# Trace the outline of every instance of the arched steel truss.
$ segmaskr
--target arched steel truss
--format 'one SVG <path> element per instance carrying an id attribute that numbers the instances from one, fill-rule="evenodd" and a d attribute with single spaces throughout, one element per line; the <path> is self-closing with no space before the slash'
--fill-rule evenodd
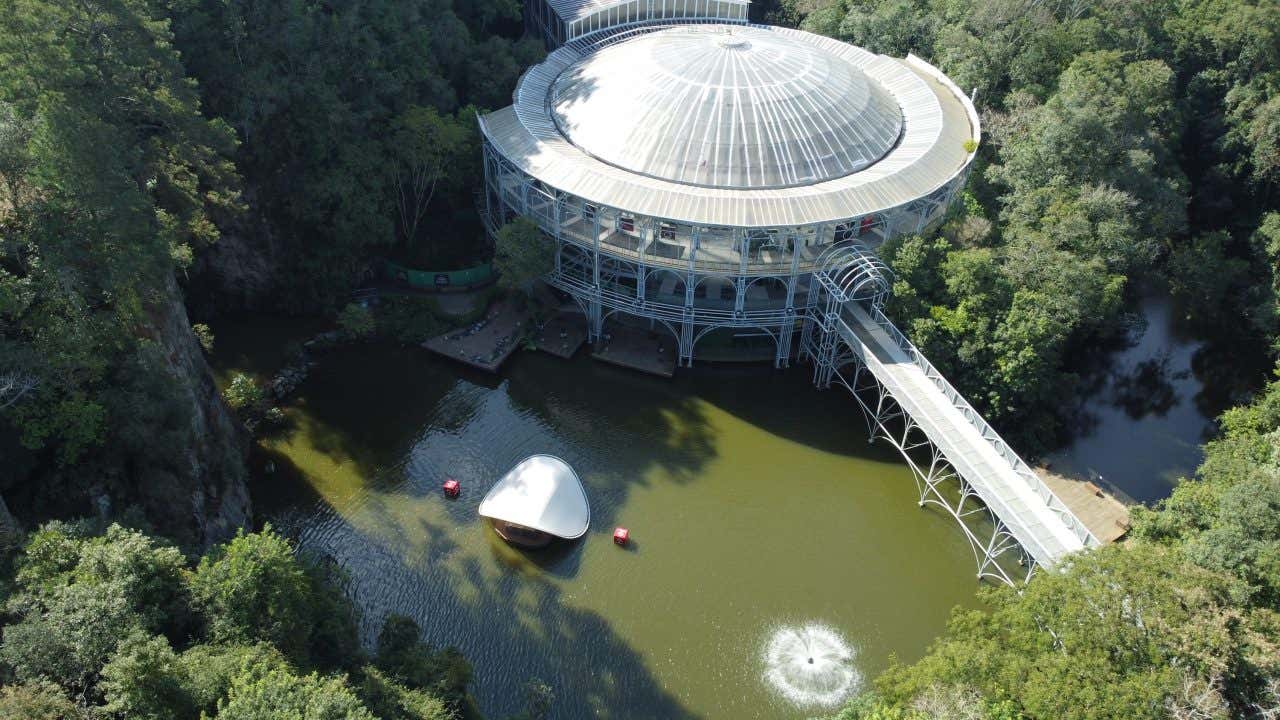
<path id="1" fill-rule="evenodd" d="M 630 213 L 626 210 L 593 203 L 548 186 L 522 172 L 493 148 L 486 138 L 484 150 L 486 184 L 478 205 L 490 233 L 515 216 L 531 218 L 556 244 L 555 267 L 547 282 L 572 296 L 585 314 L 589 341 L 598 340 L 606 314 L 621 312 L 643 321 L 665 322 L 677 330 L 678 365 L 693 365 L 697 338 L 711 328 L 761 329 L 775 340 L 774 366 L 789 366 L 798 334 L 808 327 L 803 318 L 819 309 L 817 270 L 851 296 L 881 296 L 888 292 L 887 270 L 867 247 L 903 233 L 916 233 L 941 219 L 968 174 L 962 173 L 926 197 L 859 218 L 807 226 L 771 228 L 710 228 Z M 707 288 L 713 284 L 731 288 L 717 297 Z"/>
<path id="2" fill-rule="evenodd" d="M 849 307 L 862 306 L 870 316 L 888 324 L 880 308 L 889 291 L 889 271 L 864 248 L 851 244 L 831 248 L 824 256 L 825 261 L 813 277 L 820 291 L 813 293 L 801 337 L 800 358 L 812 361 L 814 383 L 821 389 L 837 383 L 849 390 L 864 412 L 870 441 L 882 438 L 899 451 L 916 479 L 920 506 L 933 505 L 955 519 L 972 548 L 979 578 L 1006 583 L 1015 587 L 1029 579 L 1039 565 L 998 514 L 982 500 L 978 492 L 948 458 L 944 449 L 936 445 L 868 366 L 865 347 L 843 337 L 839 328 Z M 1048 510 L 1087 547 L 1099 542 L 1061 502 L 958 395 L 951 399 L 966 421 L 979 430 L 982 441 L 1004 450 L 999 455 L 1030 485 Z"/>
<path id="3" fill-rule="evenodd" d="M 809 348 L 808 355 L 814 359 L 814 379 L 818 387 L 825 389 L 835 383 L 847 388 L 862 409 L 867 423 L 869 441 L 883 440 L 898 450 L 910 469 L 916 482 L 921 507 L 932 506 L 953 518 L 969 543 L 977 568 L 977 577 L 1017 587 L 1029 580 L 1038 566 L 1013 535 L 1005 524 L 980 498 L 972 486 L 952 467 L 943 451 L 935 446 L 854 353 L 838 340 L 836 332 L 823 332 L 818 337 L 817 346 Z"/>
<path id="4" fill-rule="evenodd" d="M 841 303 L 852 301 L 869 301 L 877 305 L 882 304 L 890 293 L 892 273 L 879 257 L 857 242 L 846 240 L 832 245 L 818 258 L 814 277 L 828 294 L 830 301 Z"/>

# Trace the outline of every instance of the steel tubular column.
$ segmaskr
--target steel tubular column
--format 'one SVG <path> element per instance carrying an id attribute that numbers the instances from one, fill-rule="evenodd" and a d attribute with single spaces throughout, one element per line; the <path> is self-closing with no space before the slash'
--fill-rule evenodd
<path id="1" fill-rule="evenodd" d="M 868 423 L 871 441 L 882 439 L 897 449 L 912 472 L 919 492 L 918 505 L 936 507 L 954 519 L 969 542 L 977 568 L 977 577 L 1017 587 L 1028 580 L 1037 566 L 998 517 L 978 497 L 971 486 L 953 469 L 942 451 L 931 443 L 918 426 L 901 408 L 855 354 L 836 360 L 833 345 L 837 344 L 834 332 L 824 332 L 818 340 L 819 346 L 814 377 L 826 379 L 819 387 L 829 386 L 833 379 L 849 391 L 863 410 Z"/>
<path id="2" fill-rule="evenodd" d="M 883 439 L 899 451 L 916 480 L 920 506 L 935 506 L 955 519 L 969 543 L 975 559 L 978 577 L 1015 586 L 1029 579 L 1037 564 L 1008 528 L 948 459 L 944 450 L 933 443 L 921 427 L 899 403 L 867 365 L 865 346 L 847 341 L 837 331 L 847 305 L 858 303 L 876 310 L 886 295 L 873 281 L 878 273 L 874 260 L 865 256 L 856 244 L 843 249 L 834 248 L 823 255 L 827 262 L 816 271 L 801 343 L 801 356 L 812 360 L 814 384 L 825 389 L 835 381 L 849 390 L 863 411 L 867 422 L 869 441 Z"/>

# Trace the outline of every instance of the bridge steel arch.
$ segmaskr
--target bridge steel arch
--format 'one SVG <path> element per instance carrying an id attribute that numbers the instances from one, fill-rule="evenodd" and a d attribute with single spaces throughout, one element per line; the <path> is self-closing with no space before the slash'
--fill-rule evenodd
<path id="1" fill-rule="evenodd" d="M 884 440 L 899 451 L 916 480 L 920 507 L 933 506 L 955 519 L 973 552 L 978 578 L 1019 587 L 1041 567 L 1052 566 L 1066 551 L 1098 545 L 1099 541 L 936 371 L 884 316 L 881 307 L 889 291 L 888 271 L 873 254 L 853 244 L 831 248 L 815 275 L 822 299 L 813 301 L 802 335 L 801 357 L 812 361 L 814 383 L 823 390 L 836 383 L 845 387 L 862 409 L 867 423 L 869 441 Z M 983 497 L 995 497 L 990 488 L 979 487 L 982 478 L 970 478 L 958 469 L 962 465 L 932 438 L 876 373 L 866 345 L 857 341 L 848 321 L 865 318 L 896 342 L 910 347 L 913 363 L 928 366 L 918 368 L 926 388 L 940 382 L 943 396 L 978 436 L 1007 466 L 1002 470 L 1026 485 L 1021 494 L 1043 504 L 1039 516 L 1059 522 L 1057 543 L 1042 540 L 1023 527 L 1015 528 Z M 950 452 L 974 450 L 961 444 Z"/>
<path id="2" fill-rule="evenodd" d="M 983 502 L 973 486 L 954 470 L 944 451 L 932 443 L 912 418 L 854 354 L 845 354 L 834 363 L 823 390 L 835 383 L 847 389 L 863 411 L 869 429 L 869 442 L 882 439 L 897 449 L 912 473 L 919 495 L 918 504 L 922 507 L 933 506 L 954 519 L 970 545 L 980 580 L 989 580 L 1017 587 L 1029 580 L 1038 565 L 1020 544 L 995 512 Z"/>

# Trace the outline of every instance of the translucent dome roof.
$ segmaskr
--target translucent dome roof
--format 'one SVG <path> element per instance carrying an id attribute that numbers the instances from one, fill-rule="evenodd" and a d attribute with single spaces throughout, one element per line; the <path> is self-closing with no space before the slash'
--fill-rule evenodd
<path id="1" fill-rule="evenodd" d="M 589 155 L 629 171 L 684 184 L 728 188 L 780 188 L 815 183 L 852 174 L 878 161 L 893 148 L 903 129 L 902 112 L 894 96 L 849 61 L 785 34 L 759 26 L 691 25 L 645 34 L 599 49 L 566 68 L 550 87 L 550 109 L 560 133 Z"/>

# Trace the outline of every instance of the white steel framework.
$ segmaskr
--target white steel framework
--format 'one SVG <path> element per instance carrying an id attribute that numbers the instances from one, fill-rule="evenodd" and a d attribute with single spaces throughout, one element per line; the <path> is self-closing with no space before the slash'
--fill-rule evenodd
<path id="1" fill-rule="evenodd" d="M 805 33 L 758 26 L 684 25 L 636 24 L 574 40 L 524 75 L 512 106 L 481 118 L 486 183 L 481 208 L 491 232 L 518 215 L 529 218 L 554 240 L 556 257 L 549 283 L 570 295 L 586 314 L 589 340 L 598 339 L 611 318 L 671 332 L 680 366 L 692 365 L 700 340 L 723 329 L 768 339 L 776 367 L 789 365 L 795 338 L 814 303 L 813 272 L 826 249 L 851 238 L 873 248 L 894 235 L 919 232 L 939 220 L 965 183 L 979 126 L 973 106 L 941 73 L 917 58 L 898 61 Z M 665 123 L 676 134 L 647 132 L 646 125 L 683 114 L 705 116 L 702 123 Z M 655 108 L 661 111 L 619 136 L 611 127 Z M 671 154 L 705 153 L 702 163 L 671 165 Z M 696 113 L 679 97 L 698 87 Z M 788 55 L 787 74 L 770 69 Z M 603 139 L 627 147 L 616 157 Z M 793 186 L 801 174 L 824 177 Z M 843 114 L 857 116 L 844 125 L 832 120 Z M 706 56 L 733 58 L 715 66 Z M 644 65 L 656 57 L 661 72 Z M 841 154 L 836 146 L 861 144 Z"/>
<path id="2" fill-rule="evenodd" d="M 896 234 L 918 232 L 940 219 L 963 183 L 962 176 L 936 192 L 887 213 L 878 213 L 841 222 L 789 227 L 753 228 L 708 227 L 638 215 L 619 208 L 600 205 L 550 187 L 522 173 L 486 142 L 484 150 L 487 182 L 482 211 L 491 232 L 517 215 L 532 219 L 555 243 L 555 266 L 547 282 L 572 296 L 587 317 L 589 341 L 601 337 L 606 319 L 619 314 L 672 334 L 680 366 L 692 366 L 698 341 L 720 328 L 751 329 L 768 337 L 773 345 L 775 367 L 787 367 L 793 354 L 794 336 L 816 303 L 813 273 L 833 243 L 854 239 L 877 244 Z"/>
<path id="3" fill-rule="evenodd" d="M 845 385 L 866 413 L 870 437 L 885 439 L 901 452 L 917 481 L 920 504 L 940 508 L 958 522 L 974 553 L 979 577 L 1015 585 L 1068 554 L 1099 542 L 881 312 L 890 275 L 873 250 L 891 236 L 920 232 L 940 220 L 966 181 L 981 128 L 971 101 L 942 73 L 914 55 L 900 61 L 797 31 L 720 22 L 747 5 L 733 0 L 535 0 L 527 5 L 550 44 L 567 43 L 521 77 L 512 106 L 480 118 L 486 178 L 480 210 L 491 233 L 515 217 L 528 217 L 555 242 L 554 269 L 546 280 L 580 305 L 592 341 L 611 318 L 625 318 L 672 334 L 681 366 L 692 365 L 700 339 L 726 328 L 749 329 L 772 340 L 774 365 L 787 366 L 798 334 L 800 358 L 812 361 L 817 386 Z"/>
<path id="4" fill-rule="evenodd" d="M 1028 579 L 1037 567 L 1051 567 L 1068 554 L 1100 542 L 1006 443 L 882 313 L 879 300 L 848 292 L 850 271 L 821 269 L 815 274 L 822 311 L 807 314 L 800 354 L 814 363 L 814 383 L 823 389 L 836 382 L 850 391 L 866 415 L 870 440 L 885 439 L 901 453 L 916 479 L 920 505 L 937 507 L 957 520 L 974 553 L 979 578 L 1015 585 Z"/>
<path id="5" fill-rule="evenodd" d="M 526 0 L 524 7 L 526 28 L 532 33 L 542 38 L 549 50 L 583 36 L 633 24 L 655 21 L 688 21 L 747 22 L 749 0 Z"/>

